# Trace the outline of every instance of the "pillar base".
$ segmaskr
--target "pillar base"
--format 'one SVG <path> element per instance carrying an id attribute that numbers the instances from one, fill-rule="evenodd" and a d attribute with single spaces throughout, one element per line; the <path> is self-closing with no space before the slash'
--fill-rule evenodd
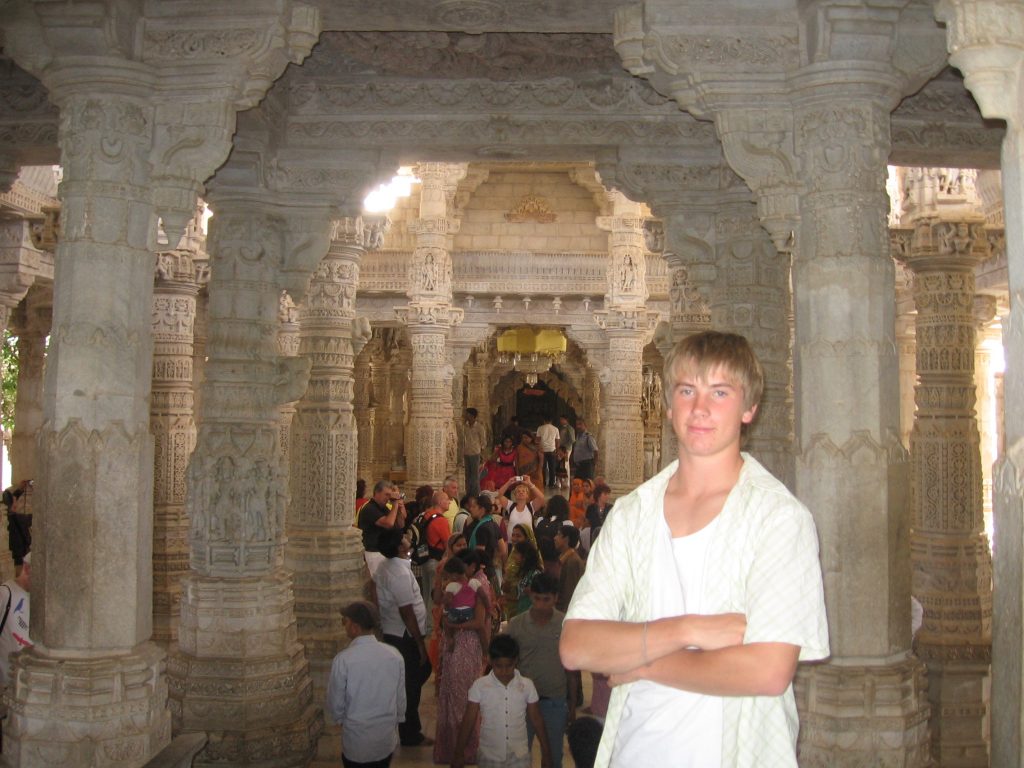
<path id="1" fill-rule="evenodd" d="M 942 713 L 940 717 L 932 717 L 931 748 L 937 763 L 944 768 L 987 768 L 990 764 L 989 754 L 990 724 L 988 716 L 990 700 L 990 664 L 986 659 L 988 648 L 959 647 L 946 649 L 949 654 L 962 654 L 961 658 L 927 659 L 929 698 L 933 712 Z M 981 659 L 970 659 L 971 655 L 981 656 Z"/>
<path id="2" fill-rule="evenodd" d="M 313 686 L 301 645 L 296 640 L 296 627 L 289 578 L 282 571 L 259 577 L 231 580 L 191 575 L 184 579 L 179 647 L 168 659 L 168 680 L 170 707 L 176 732 L 206 731 L 210 741 L 194 762 L 195 767 L 234 764 L 272 768 L 288 768 L 307 765 L 314 753 L 323 722 L 321 710 L 313 700 Z"/>
<path id="3" fill-rule="evenodd" d="M 295 575 L 294 591 L 296 603 L 295 609 L 299 638 L 306 650 L 316 703 L 321 706 L 326 701 L 326 687 L 333 659 L 349 642 L 343 628 L 340 608 L 354 600 L 363 599 L 364 583 L 367 577 L 360 531 L 353 527 L 339 530 L 290 529 L 288 535 L 286 562 Z M 319 739 L 316 757 L 311 765 L 315 767 L 336 768 L 341 762 L 340 726 L 333 724 L 326 715 L 324 727 Z"/>
<path id="4" fill-rule="evenodd" d="M 795 691 L 800 718 L 800 733 L 798 751 L 801 768 L 852 768 L 867 765 L 884 765 L 893 768 L 907 768 L 932 765 L 929 749 L 927 681 L 925 666 L 912 655 L 896 661 L 877 665 L 840 665 L 833 663 L 801 667 L 798 672 Z"/>
<path id="5" fill-rule="evenodd" d="M 140 766 L 161 751 L 171 741 L 171 715 L 167 707 L 167 685 L 164 678 L 164 651 L 152 643 L 143 643 L 125 655 L 86 659 L 51 656 L 41 645 L 25 650 L 13 662 L 13 682 L 7 698 L 9 716 L 4 728 L 4 765 L 14 768 L 38 766 Z"/>

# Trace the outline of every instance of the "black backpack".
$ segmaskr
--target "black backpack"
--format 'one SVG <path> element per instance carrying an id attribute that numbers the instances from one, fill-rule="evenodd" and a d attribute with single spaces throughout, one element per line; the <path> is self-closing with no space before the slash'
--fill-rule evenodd
<path id="1" fill-rule="evenodd" d="M 421 513 L 415 518 L 409 530 L 412 544 L 411 555 L 411 561 L 413 565 L 421 565 L 432 559 L 440 560 L 444 554 L 444 549 L 433 548 L 428 544 L 427 529 L 432 521 L 443 516 L 442 512 L 436 510 L 433 514 Z"/>

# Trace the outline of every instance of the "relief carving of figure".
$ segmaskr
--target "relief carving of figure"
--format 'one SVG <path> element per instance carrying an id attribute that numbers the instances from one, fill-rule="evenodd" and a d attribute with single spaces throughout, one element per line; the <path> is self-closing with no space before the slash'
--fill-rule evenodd
<path id="1" fill-rule="evenodd" d="M 248 482 L 244 492 L 245 540 L 250 541 L 265 541 L 269 538 L 267 534 L 268 511 L 267 484 L 267 462 L 262 459 L 256 459 L 248 474 Z"/>

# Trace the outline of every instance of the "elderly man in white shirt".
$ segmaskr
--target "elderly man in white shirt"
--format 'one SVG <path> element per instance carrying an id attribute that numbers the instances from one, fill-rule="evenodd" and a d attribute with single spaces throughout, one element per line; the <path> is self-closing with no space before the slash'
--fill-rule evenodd
<path id="1" fill-rule="evenodd" d="M 326 710 L 334 721 L 342 725 L 342 761 L 345 768 L 388 768 L 398 742 L 397 725 L 404 720 L 406 703 L 404 661 L 396 649 L 379 641 L 372 635 L 379 622 L 378 611 L 372 603 L 360 600 L 345 606 L 341 611 L 345 631 L 350 640 L 349 646 L 334 658 L 327 687 Z"/>
<path id="2" fill-rule="evenodd" d="M 431 746 L 434 741 L 423 734 L 419 711 L 422 685 L 429 679 L 432 668 L 426 651 L 427 612 L 419 585 L 412 571 L 409 557 L 410 545 L 409 538 L 400 531 L 394 530 L 382 533 L 379 542 L 380 553 L 386 558 L 373 575 L 380 612 L 383 641 L 397 649 L 404 660 L 406 705 L 404 722 L 399 725 L 399 735 L 402 746 Z"/>

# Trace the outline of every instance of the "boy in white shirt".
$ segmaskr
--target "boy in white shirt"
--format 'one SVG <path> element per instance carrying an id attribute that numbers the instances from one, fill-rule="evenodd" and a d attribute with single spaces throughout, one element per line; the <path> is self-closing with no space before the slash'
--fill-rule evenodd
<path id="1" fill-rule="evenodd" d="M 682 339 L 665 361 L 666 412 L 678 440 L 679 460 L 620 500 L 608 515 L 566 615 L 560 649 L 565 667 L 609 674 L 613 690 L 596 765 L 751 766 L 796 766 L 797 713 L 791 685 L 798 661 L 826 658 L 829 652 L 816 528 L 808 510 L 754 459 L 740 450 L 742 432 L 754 419 L 763 387 L 763 371 L 745 337 L 707 331 Z"/>
<path id="2" fill-rule="evenodd" d="M 493 638 L 488 649 L 492 672 L 476 680 L 470 688 L 466 710 L 461 724 L 452 762 L 452 768 L 462 768 L 465 746 L 477 717 L 481 717 L 480 741 L 478 751 L 478 768 L 529 768 L 531 762 L 526 724 L 528 717 L 540 744 L 543 768 L 551 768 L 551 756 L 543 719 L 539 707 L 539 696 L 532 681 L 520 675 L 516 667 L 519 655 L 519 644 L 511 635 L 503 634 Z"/>

